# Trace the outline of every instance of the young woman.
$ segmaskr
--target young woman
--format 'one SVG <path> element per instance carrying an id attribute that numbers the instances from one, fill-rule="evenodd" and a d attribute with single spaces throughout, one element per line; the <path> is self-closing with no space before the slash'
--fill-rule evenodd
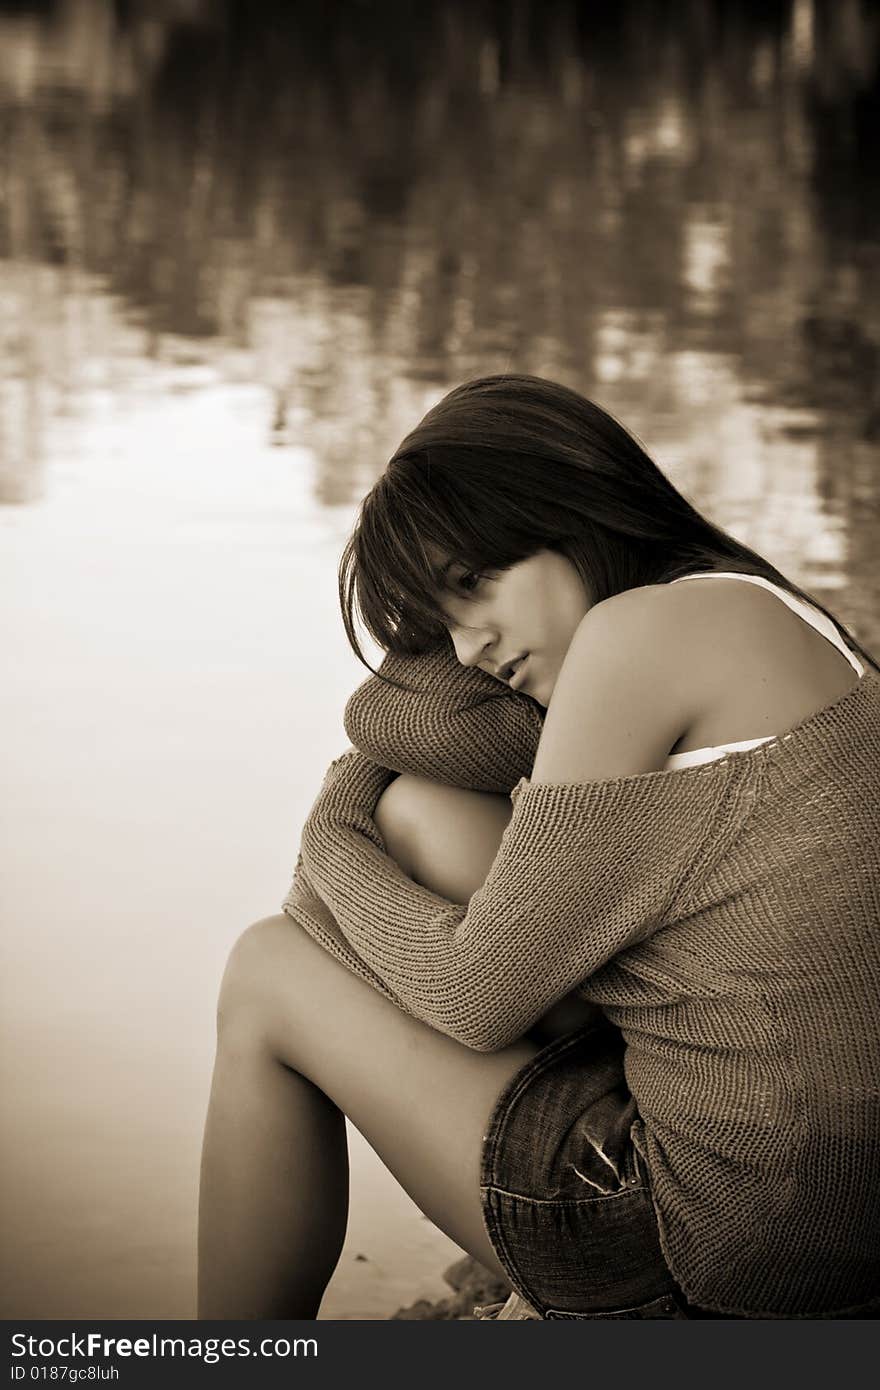
<path id="1" fill-rule="evenodd" d="M 356 651 L 355 611 L 389 655 L 348 705 L 346 726 L 355 748 L 333 764 L 304 829 L 296 878 L 282 915 L 254 924 L 235 945 L 222 986 L 218 1049 L 201 1172 L 201 1317 L 315 1317 L 343 1242 L 347 1211 L 346 1114 L 428 1216 L 544 1317 L 863 1317 L 880 1297 L 880 932 L 880 682 L 875 662 L 850 634 L 767 562 L 698 515 L 619 424 L 573 391 L 535 378 L 503 375 L 468 383 L 449 394 L 406 439 L 365 501 L 339 572 L 345 624 Z"/>

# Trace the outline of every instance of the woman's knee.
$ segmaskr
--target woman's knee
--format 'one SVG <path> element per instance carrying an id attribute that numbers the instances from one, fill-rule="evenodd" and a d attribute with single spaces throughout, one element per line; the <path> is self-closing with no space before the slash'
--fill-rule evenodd
<path id="1" fill-rule="evenodd" d="M 430 798 L 431 783 L 410 774 L 400 774 L 385 790 L 380 797 L 374 812 L 374 821 L 382 836 L 389 854 L 404 870 L 408 870 L 420 839 L 424 832 L 426 806 Z"/>
<path id="2" fill-rule="evenodd" d="M 296 937 L 302 934 L 302 929 L 285 914 L 281 913 L 258 920 L 246 928 L 234 943 L 226 963 L 218 1000 L 218 1028 L 225 1028 L 244 1019 L 258 1020 L 266 1017 L 267 1006 L 275 993 L 282 973 L 288 981 L 296 969 Z"/>
<path id="3" fill-rule="evenodd" d="M 433 891 L 456 901 L 466 901 L 486 879 L 511 813 L 510 800 L 501 796 L 457 788 L 410 775 L 402 775 L 389 785 L 377 805 L 374 817 L 389 853 L 409 876 Z"/>

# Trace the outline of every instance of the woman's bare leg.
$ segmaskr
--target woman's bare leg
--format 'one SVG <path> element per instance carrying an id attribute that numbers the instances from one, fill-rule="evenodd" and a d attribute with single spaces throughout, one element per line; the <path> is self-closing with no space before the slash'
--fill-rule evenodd
<path id="1" fill-rule="evenodd" d="M 315 1317 L 344 1240 L 347 1211 L 347 1168 L 343 1116 L 347 1114 L 419 1207 L 461 1247 L 495 1272 L 502 1272 L 482 1225 L 479 1197 L 479 1158 L 487 1119 L 504 1084 L 537 1049 L 524 1041 L 491 1055 L 474 1052 L 406 1015 L 330 956 L 287 916 L 279 915 L 255 924 L 240 939 L 231 955 L 222 990 L 217 1056 L 205 1134 L 200 1195 L 199 1317 L 217 1319 Z"/>
<path id="2" fill-rule="evenodd" d="M 420 1207 L 453 1240 L 491 1270 L 502 1272 L 483 1226 L 479 1198 L 479 1162 L 486 1121 L 503 1086 L 538 1049 L 531 1037 L 493 1054 L 476 1053 L 407 1016 L 336 961 L 291 920 L 281 915 L 257 923 L 241 937 L 231 955 L 221 992 L 216 1063 L 205 1133 L 200 1199 L 199 1317 L 222 1319 L 315 1316 L 343 1243 L 347 1218 L 348 1174 L 343 1114 L 349 1117 Z M 433 800 L 436 784 L 400 777 L 383 797 L 377 815 L 390 851 L 403 863 L 412 855 L 435 889 L 455 901 L 475 876 L 466 898 L 485 878 L 511 809 L 504 798 L 491 798 L 494 808 L 464 791 Z"/>

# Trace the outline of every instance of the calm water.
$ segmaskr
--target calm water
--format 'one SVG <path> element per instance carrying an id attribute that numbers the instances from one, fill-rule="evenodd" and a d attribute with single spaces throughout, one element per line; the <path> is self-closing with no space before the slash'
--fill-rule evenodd
<path id="1" fill-rule="evenodd" d="M 279 4 L 71 1 L 0 6 L 0 569 L 3 647 L 11 656 L 0 694 L 4 746 L 4 1194 L 9 1316 L 191 1316 L 196 1183 L 218 978 L 230 943 L 248 921 L 278 908 L 294 862 L 300 828 L 327 762 L 342 749 L 341 706 L 360 676 L 336 613 L 335 562 L 356 504 L 403 433 L 455 381 L 508 368 L 555 376 L 594 396 L 632 427 L 694 502 L 829 604 L 868 646 L 879 647 L 880 464 L 877 9 L 865 2 L 617 4 L 613 17 L 573 3 L 370 5 Z M 454 1254 L 354 1134 L 351 1233 L 323 1315 L 379 1318 L 418 1295 L 441 1291 L 439 1272 Z"/>

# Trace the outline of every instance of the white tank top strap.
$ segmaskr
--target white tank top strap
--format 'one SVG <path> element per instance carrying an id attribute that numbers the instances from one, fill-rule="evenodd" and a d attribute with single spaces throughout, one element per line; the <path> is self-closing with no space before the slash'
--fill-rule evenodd
<path id="1" fill-rule="evenodd" d="M 733 578 L 756 584 L 772 592 L 790 608 L 830 642 L 845 656 L 860 677 L 864 674 L 865 667 L 848 648 L 834 622 L 810 604 L 763 577 L 733 572 L 708 571 L 682 577 L 669 582 L 674 583 L 703 578 Z M 777 735 L 772 735 L 668 755 L 665 766 L 668 771 L 707 763 L 723 757 L 725 753 L 743 751 L 774 740 Z"/>

